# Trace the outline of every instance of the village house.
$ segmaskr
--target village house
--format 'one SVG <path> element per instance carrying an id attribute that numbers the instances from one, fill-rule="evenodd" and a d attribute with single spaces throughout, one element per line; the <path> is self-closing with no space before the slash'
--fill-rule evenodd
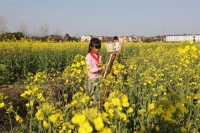
<path id="1" fill-rule="evenodd" d="M 129 41 L 128 38 L 129 40 L 128 36 L 122 35 L 124 36 L 120 36 L 119 38 L 119 42 L 124 42 L 122 41 L 127 42 Z"/>
<path id="2" fill-rule="evenodd" d="M 147 38 L 144 36 L 136 36 L 137 38 L 137 42 L 141 42 L 145 40 Z"/>
<path id="3" fill-rule="evenodd" d="M 128 37 L 128 41 L 131 42 L 139 42 L 140 41 L 138 37 L 136 35 L 132 35 Z"/>
<path id="4" fill-rule="evenodd" d="M 107 36 L 96 36 L 88 35 L 84 35 L 82 36 L 81 37 L 81 42 L 88 42 L 93 38 L 97 38 L 103 42 L 109 42 L 113 41 L 113 37 Z"/>
<path id="5" fill-rule="evenodd" d="M 152 38 L 154 40 L 152 41 L 165 42 L 166 40 L 166 35 L 160 35 L 156 36 Z"/>
<path id="6" fill-rule="evenodd" d="M 82 36 L 81 37 L 81 42 L 90 42 L 91 39 L 95 37 L 91 35 L 84 35 Z"/>
<path id="7" fill-rule="evenodd" d="M 200 34 L 184 34 L 180 35 L 160 35 L 148 38 L 153 41 L 170 42 L 174 42 L 189 41 L 193 40 L 195 42 L 199 43 L 200 41 Z M 103 42 L 112 42 L 113 40 L 113 35 L 112 37 L 108 36 L 98 36 L 88 35 L 85 35 L 81 36 L 81 42 L 89 42 L 92 38 L 96 38 L 95 37 L 99 39 Z M 119 41 L 122 42 L 122 41 L 127 42 L 140 42 L 145 41 L 146 37 L 142 36 L 138 36 L 134 35 L 129 36 L 121 35 L 123 36 L 119 36 Z"/>
<path id="8" fill-rule="evenodd" d="M 166 42 L 178 42 L 185 41 L 189 41 L 193 40 L 195 42 L 200 42 L 200 34 L 185 34 L 181 35 L 166 35 Z"/>

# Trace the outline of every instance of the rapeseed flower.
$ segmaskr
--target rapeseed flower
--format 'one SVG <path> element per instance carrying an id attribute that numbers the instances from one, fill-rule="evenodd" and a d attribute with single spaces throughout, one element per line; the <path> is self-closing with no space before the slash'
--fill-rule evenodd
<path id="1" fill-rule="evenodd" d="M 154 103 L 152 103 L 148 105 L 150 111 L 151 110 L 155 109 L 155 107 Z"/>
<path id="2" fill-rule="evenodd" d="M 44 98 L 42 93 L 38 93 L 37 96 L 37 98 L 41 101 L 45 101 L 45 98 Z"/>
<path id="3" fill-rule="evenodd" d="M 83 123 L 86 119 L 85 115 L 79 114 L 75 114 L 72 118 L 71 120 L 73 124 L 79 124 Z"/>
<path id="4" fill-rule="evenodd" d="M 185 127 L 181 127 L 180 129 L 182 133 L 188 132 L 187 131 L 187 129 Z"/>
<path id="5" fill-rule="evenodd" d="M 118 98 L 113 98 L 111 101 L 114 106 L 120 106 L 120 99 Z"/>
<path id="6" fill-rule="evenodd" d="M 89 122 L 88 121 L 84 121 L 86 122 L 80 123 L 80 127 L 78 128 L 78 132 L 81 133 L 92 133 L 93 129 Z"/>
<path id="7" fill-rule="evenodd" d="M 122 119 L 124 121 L 128 120 L 127 119 L 127 118 L 126 114 L 121 112 L 117 112 L 121 120 Z"/>
<path id="8" fill-rule="evenodd" d="M 112 118 L 114 115 L 114 110 L 113 109 L 109 109 L 108 112 L 110 117 Z"/>
<path id="9" fill-rule="evenodd" d="M 99 116 L 93 120 L 94 126 L 95 124 L 95 129 L 98 131 L 102 129 L 104 126 L 103 119 Z"/>
<path id="10" fill-rule="evenodd" d="M 4 107 L 5 103 L 4 105 L 4 102 L 1 102 L 0 104 L 0 108 Z"/>
<path id="11" fill-rule="evenodd" d="M 104 105 L 103 105 L 106 110 L 108 110 L 110 106 L 109 102 L 105 102 Z"/>
<path id="12" fill-rule="evenodd" d="M 124 102 L 122 102 L 122 106 L 125 107 L 129 107 L 129 105 L 130 105 L 128 101 Z"/>
<path id="13" fill-rule="evenodd" d="M 42 110 L 40 109 L 36 111 L 38 112 L 35 114 L 35 115 L 38 120 L 43 120 L 44 118 L 44 114 Z"/>
<path id="14" fill-rule="evenodd" d="M 54 114 L 49 116 L 49 119 L 52 123 L 56 123 L 57 121 L 57 116 Z"/>
<path id="15" fill-rule="evenodd" d="M 18 115 L 15 116 L 16 121 L 20 122 L 21 124 L 23 121 L 23 119 Z"/>
<path id="16" fill-rule="evenodd" d="M 156 131 L 160 131 L 160 129 L 158 125 L 156 125 Z"/>
<path id="17" fill-rule="evenodd" d="M 32 100 L 30 100 L 29 103 L 26 104 L 27 107 L 32 107 L 34 103 L 34 101 Z"/>
<path id="18" fill-rule="evenodd" d="M 92 121 L 100 115 L 100 113 L 98 113 L 98 109 L 96 108 L 86 108 L 86 109 L 82 111 L 82 114 L 90 121 Z"/>
<path id="19" fill-rule="evenodd" d="M 110 120 L 108 118 L 109 114 L 108 114 L 104 112 L 103 111 L 102 116 L 103 121 L 109 122 L 108 121 Z"/>
<path id="20" fill-rule="evenodd" d="M 107 127 L 106 127 L 102 129 L 101 128 L 100 133 L 112 133 L 111 129 Z"/>
<path id="21" fill-rule="evenodd" d="M 43 123 L 43 127 L 45 128 L 49 128 L 49 123 L 48 125 L 47 121 L 44 120 Z"/>
<path id="22" fill-rule="evenodd" d="M 129 110 L 125 111 L 128 113 L 132 113 L 133 112 L 133 108 L 131 107 L 127 109 Z"/>

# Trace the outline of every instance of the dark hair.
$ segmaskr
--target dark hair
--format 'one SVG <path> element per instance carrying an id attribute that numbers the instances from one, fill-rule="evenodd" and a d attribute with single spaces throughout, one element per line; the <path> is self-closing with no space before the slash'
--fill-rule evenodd
<path id="1" fill-rule="evenodd" d="M 114 35 L 113 40 L 118 40 L 118 38 L 119 37 L 115 36 Z"/>
<path id="2" fill-rule="evenodd" d="M 95 38 L 91 39 L 91 40 L 89 44 L 88 54 L 90 52 L 92 47 L 94 47 L 98 49 L 101 48 L 101 40 L 99 40 L 98 38 Z"/>

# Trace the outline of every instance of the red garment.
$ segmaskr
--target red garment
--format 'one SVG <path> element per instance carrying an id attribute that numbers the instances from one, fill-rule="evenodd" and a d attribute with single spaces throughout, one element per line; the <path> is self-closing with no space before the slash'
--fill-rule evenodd
<path id="1" fill-rule="evenodd" d="M 98 64 L 99 62 L 100 57 L 99 54 L 97 54 L 97 58 L 91 50 L 90 52 L 91 56 L 97 61 Z"/>

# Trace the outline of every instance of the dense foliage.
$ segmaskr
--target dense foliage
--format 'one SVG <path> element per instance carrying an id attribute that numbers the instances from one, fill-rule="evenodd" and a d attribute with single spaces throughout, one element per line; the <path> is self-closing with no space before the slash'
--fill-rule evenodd
<path id="1" fill-rule="evenodd" d="M 20 94 L 21 98 L 27 100 L 24 105 L 27 111 L 26 117 L 20 116 L 17 110 L 14 109 L 12 103 L 6 103 L 8 97 L 2 93 L 0 95 L 0 108 L 4 109 L 8 115 L 14 114 L 16 121 L 20 123 L 18 130 L 25 132 L 51 132 L 68 133 L 73 132 L 88 133 L 97 132 L 106 133 L 137 132 L 135 133 L 144 132 L 177 133 L 182 132 L 200 132 L 199 126 L 200 124 L 200 71 L 200 50 L 194 44 L 187 42 L 183 42 L 180 44 L 173 44 L 161 43 L 157 44 L 133 43 L 126 43 L 123 45 L 122 54 L 119 62 L 114 62 L 113 69 L 113 74 L 109 74 L 106 78 L 100 77 L 100 85 L 96 85 L 101 91 L 100 96 L 102 99 L 98 101 L 92 97 L 87 95 L 87 83 L 89 79 L 86 78 L 87 69 L 85 65 L 85 56 L 87 52 L 88 43 L 51 43 L 29 42 L 23 42 L 2 42 L 0 47 L 1 53 L 7 60 L 1 59 L 1 73 L 9 77 L 6 73 L 11 73 L 22 72 L 25 77 L 28 72 L 36 73 L 27 79 L 23 92 Z M 104 58 L 103 63 L 109 58 L 103 46 L 101 52 Z M 10 126 L 11 131 L 14 131 L 11 120 Z M 57 85 L 53 87 L 48 85 L 53 83 Z M 106 90 L 108 90 L 108 95 L 104 95 Z M 55 74 L 49 77 L 49 73 Z M 94 102 L 99 103 L 94 106 Z"/>

